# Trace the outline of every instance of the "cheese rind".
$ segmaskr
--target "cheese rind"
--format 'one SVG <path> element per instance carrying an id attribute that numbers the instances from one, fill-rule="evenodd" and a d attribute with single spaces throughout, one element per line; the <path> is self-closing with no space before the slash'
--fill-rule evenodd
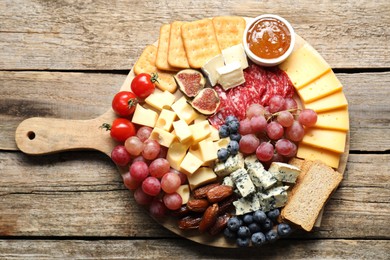
<path id="1" fill-rule="evenodd" d="M 139 104 L 137 104 L 132 118 L 132 122 L 136 124 L 152 127 L 154 127 L 158 118 L 158 113 L 150 109 L 147 109 L 142 106 Z"/>
<path id="2" fill-rule="evenodd" d="M 201 69 L 206 74 L 211 86 L 215 86 L 217 84 L 219 77 L 219 75 L 216 69 L 224 66 L 224 59 L 221 53 L 211 59 L 207 62 L 205 64 Z"/>
<path id="3" fill-rule="evenodd" d="M 305 144 L 339 153 L 343 153 L 345 149 L 346 135 L 348 133 L 340 131 L 324 129 L 314 128 L 309 128 L 305 134 L 301 142 Z"/>

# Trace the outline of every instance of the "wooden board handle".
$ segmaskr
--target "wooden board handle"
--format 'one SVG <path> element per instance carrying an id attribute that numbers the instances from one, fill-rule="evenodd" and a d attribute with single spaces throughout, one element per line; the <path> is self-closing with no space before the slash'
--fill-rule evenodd
<path id="1" fill-rule="evenodd" d="M 89 120 L 70 120 L 62 119 L 42 118 L 36 117 L 27 119 L 20 123 L 16 130 L 15 137 L 16 144 L 21 151 L 28 154 L 37 155 L 73 150 L 91 149 L 100 151 L 110 156 L 112 148 L 118 143 L 111 139 L 109 132 L 99 127 L 104 123 L 111 123 L 115 117 L 113 111 L 109 111 L 99 117 Z"/>

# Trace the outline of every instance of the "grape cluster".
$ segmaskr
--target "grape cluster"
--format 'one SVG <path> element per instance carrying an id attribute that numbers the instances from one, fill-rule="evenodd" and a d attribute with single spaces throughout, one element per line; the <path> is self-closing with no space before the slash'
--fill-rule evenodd
<path id="1" fill-rule="evenodd" d="M 301 141 L 305 133 L 305 128 L 314 126 L 317 120 L 317 115 L 312 109 L 298 109 L 296 101 L 292 98 L 284 98 L 278 94 L 270 98 L 269 106 L 265 107 L 259 104 L 253 104 L 249 106 L 246 112 L 246 118 L 239 122 L 239 128 L 238 132 L 242 136 L 239 142 L 239 151 L 245 154 L 251 154 L 256 153 L 257 158 L 264 163 L 269 163 L 275 161 L 283 162 L 287 158 L 295 157 L 297 150 L 297 143 Z"/>
<path id="2" fill-rule="evenodd" d="M 239 132 L 240 123 L 236 116 L 231 115 L 227 117 L 226 117 L 224 125 L 222 125 L 219 129 L 219 134 L 220 138 L 224 138 L 229 137 L 230 139 L 229 143 L 227 147 L 228 148 L 222 148 L 217 151 L 218 160 L 222 161 L 226 161 L 227 158 L 231 155 L 235 155 L 238 153 L 239 149 L 239 143 L 241 139 L 241 135 Z"/>
<path id="3" fill-rule="evenodd" d="M 165 215 L 166 209 L 175 210 L 181 207 L 182 203 L 182 197 L 176 192 L 180 185 L 187 183 L 187 179 L 186 175 L 171 168 L 169 162 L 165 159 L 167 151 L 166 148 L 161 146 L 157 141 L 149 139 L 152 128 L 144 126 L 138 129 L 136 135 L 132 136 L 125 140 L 124 145 L 119 145 L 114 148 L 111 154 L 112 161 L 120 166 L 129 166 L 129 171 L 122 175 L 125 186 L 130 190 L 134 190 L 134 198 L 137 203 L 141 205 L 149 206 L 150 213 L 154 216 L 159 217 Z"/>
<path id="4" fill-rule="evenodd" d="M 267 243 L 272 243 L 280 238 L 287 237 L 292 231 L 291 227 L 287 224 L 283 223 L 278 224 L 276 220 L 280 212 L 278 208 L 267 213 L 259 210 L 240 216 L 235 216 L 230 218 L 227 223 L 227 226 L 224 230 L 224 236 L 229 239 L 234 240 L 239 247 L 247 247 L 251 245 L 256 246 L 261 246 Z"/>

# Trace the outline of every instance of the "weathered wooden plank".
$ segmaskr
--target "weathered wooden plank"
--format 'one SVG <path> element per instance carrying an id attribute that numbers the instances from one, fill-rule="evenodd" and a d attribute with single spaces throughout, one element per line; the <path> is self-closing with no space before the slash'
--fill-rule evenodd
<path id="1" fill-rule="evenodd" d="M 279 259 L 283 258 L 296 259 L 388 259 L 388 253 L 390 249 L 390 242 L 386 240 L 293 240 L 278 241 L 274 244 L 264 246 L 260 248 L 231 249 L 211 248 L 180 239 L 161 239 L 159 240 L 99 240 L 95 241 L 75 240 L 0 240 L 0 258 L 25 259 L 84 259 L 86 258 L 99 259 L 181 259 L 185 258 L 190 259 L 229 259 L 254 258 Z"/>
<path id="2" fill-rule="evenodd" d="M 19 69 L 96 70 L 129 69 L 147 44 L 155 42 L 158 37 L 159 27 L 164 23 L 169 23 L 176 20 L 190 21 L 203 18 L 229 14 L 253 17 L 265 13 L 276 13 L 290 20 L 297 32 L 316 48 L 334 68 L 354 68 L 387 67 L 390 62 L 388 39 L 390 28 L 382 25 L 390 23 L 390 5 L 387 0 L 369 1 L 335 1 L 328 0 L 315 3 L 307 0 L 295 1 L 259 1 L 251 0 L 244 3 L 231 0 L 225 1 L 214 1 L 202 0 L 195 3 L 182 1 L 156 1 L 148 0 L 140 2 L 135 0 L 123 0 L 113 3 L 101 0 L 89 2 L 81 1 L 16 1 L 6 0 L 1 3 L 2 11 L 0 17 L 2 24 L 0 32 L 0 69 Z"/>
<path id="3" fill-rule="evenodd" d="M 0 73 L 0 84 L 2 88 L 0 95 L 0 149 L 16 150 L 14 135 L 17 125 L 26 118 L 37 116 L 70 119 L 88 119 L 97 117 L 110 108 L 112 98 L 125 79 L 125 75 L 109 74 L 83 73 L 37 72 L 4 72 Z M 337 74 L 344 86 L 344 91 L 349 101 L 351 136 L 350 149 L 361 151 L 384 151 L 390 148 L 390 138 L 384 138 L 390 134 L 389 108 L 387 98 L 389 94 L 389 88 L 384 88 L 383 85 L 390 85 L 390 72 L 374 73 Z"/>
<path id="4" fill-rule="evenodd" d="M 19 153 L 9 152 L 2 152 L 0 162 L 1 171 L 0 186 L 0 234 L 10 236 L 51 236 L 55 234 L 60 236 L 161 237 L 170 237 L 174 235 L 160 226 L 147 215 L 146 211 L 135 203 L 130 192 L 125 189 L 114 165 L 110 162 L 109 158 L 97 153 L 65 153 L 47 156 L 31 157 Z M 301 232 L 296 233 L 293 237 L 306 238 L 389 238 L 390 228 L 387 224 L 390 210 L 390 187 L 388 174 L 389 170 L 387 163 L 390 159 L 390 155 L 361 155 L 351 154 L 344 180 L 326 207 L 321 227 L 318 231 L 309 234 Z M 377 172 L 378 167 L 383 170 Z"/>

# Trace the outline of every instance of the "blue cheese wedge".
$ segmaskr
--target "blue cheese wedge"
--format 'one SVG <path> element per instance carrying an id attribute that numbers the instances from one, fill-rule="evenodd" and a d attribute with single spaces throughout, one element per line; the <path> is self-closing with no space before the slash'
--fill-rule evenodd
<path id="1" fill-rule="evenodd" d="M 241 168 L 244 168 L 244 159 L 243 154 L 239 153 L 233 156 L 229 156 L 227 160 L 224 162 L 217 162 L 214 168 L 214 172 L 220 177 L 224 177 Z"/>
<path id="2" fill-rule="evenodd" d="M 250 167 L 252 168 L 248 168 L 248 173 L 252 181 L 257 188 L 261 191 L 267 190 L 268 189 L 275 185 L 277 182 L 276 178 L 269 172 L 262 168 Z"/>
<path id="3" fill-rule="evenodd" d="M 259 198 L 255 193 L 254 195 L 245 197 L 246 198 L 241 198 L 236 201 L 233 202 L 234 207 L 235 205 L 236 215 L 241 215 L 255 211 L 260 209 L 261 207 Z"/>
<path id="4" fill-rule="evenodd" d="M 244 160 L 245 167 L 248 169 L 251 168 L 263 168 L 264 170 L 264 167 L 260 161 L 258 159 L 256 155 L 249 155 L 251 156 L 247 156 Z"/>
<path id="5" fill-rule="evenodd" d="M 250 177 L 247 172 L 244 168 L 241 168 L 231 173 L 231 177 L 235 185 L 239 191 L 242 197 L 245 197 L 256 192 L 256 189 L 250 178 Z"/>
<path id="6" fill-rule="evenodd" d="M 269 206 L 270 210 L 277 208 L 283 207 L 286 203 L 288 198 L 287 191 L 289 187 L 287 186 L 278 186 L 267 191 L 267 193 L 262 195 L 263 202 Z"/>
<path id="7" fill-rule="evenodd" d="M 285 182 L 288 183 L 295 183 L 297 178 L 300 173 L 300 169 L 298 167 L 284 163 L 278 162 L 273 162 L 270 167 L 268 171 L 275 176 L 275 178 L 279 181 Z"/>
<path id="8" fill-rule="evenodd" d="M 235 188 L 235 185 L 231 177 L 230 176 L 226 176 L 226 178 L 225 176 L 222 182 L 222 185 L 225 185 L 230 186 L 234 188 Z"/>

